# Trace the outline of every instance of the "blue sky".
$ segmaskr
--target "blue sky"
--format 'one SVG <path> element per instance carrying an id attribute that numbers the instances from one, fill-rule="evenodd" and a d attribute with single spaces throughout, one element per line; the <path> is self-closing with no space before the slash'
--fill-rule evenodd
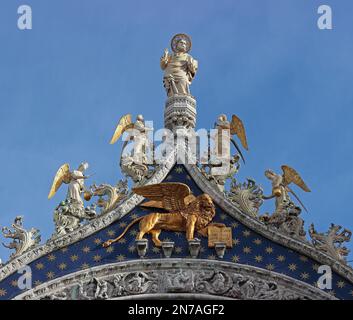
<path id="1" fill-rule="evenodd" d="M 120 145 L 109 146 L 109 140 L 121 115 L 129 112 L 135 115 L 142 112 L 147 120 L 153 120 L 156 128 L 162 127 L 165 97 L 159 60 L 172 35 L 181 32 L 189 34 L 193 40 L 192 55 L 199 60 L 199 71 L 192 87 L 192 93 L 197 99 L 199 113 L 197 123 L 198 128 L 210 128 L 219 113 L 236 114 L 243 120 L 246 126 L 250 151 L 247 155 L 247 165 L 241 169 L 240 178 L 253 177 L 270 193 L 270 185 L 263 173 L 266 168 L 279 169 L 281 164 L 291 165 L 299 171 L 313 192 L 309 194 L 297 190 L 310 212 L 302 214 L 307 228 L 313 221 L 318 230 L 325 231 L 332 221 L 353 230 L 353 216 L 349 201 L 353 195 L 353 130 L 352 126 L 353 24 L 353 2 L 349 0 L 295 0 L 167 1 L 67 0 L 2 0 L 0 4 L 0 134 L 0 164 L 2 175 L 0 186 L 0 226 L 10 225 L 16 215 L 24 215 L 26 227 L 38 226 L 45 241 L 53 231 L 53 209 L 66 195 L 63 187 L 51 201 L 46 199 L 54 174 L 60 165 L 68 161 L 75 168 L 83 159 L 90 163 L 90 172 L 95 174 L 90 182 L 115 184 L 121 176 L 118 164 Z M 322 4 L 330 4 L 333 11 L 333 30 L 323 31 L 317 28 L 317 7 Z M 33 12 L 33 30 L 21 31 L 17 28 L 17 7 L 23 4 L 31 5 Z M 7 249 L 0 248 L 0 257 L 5 261 L 9 253 Z M 267 204 L 262 210 L 271 210 L 273 205 Z"/>

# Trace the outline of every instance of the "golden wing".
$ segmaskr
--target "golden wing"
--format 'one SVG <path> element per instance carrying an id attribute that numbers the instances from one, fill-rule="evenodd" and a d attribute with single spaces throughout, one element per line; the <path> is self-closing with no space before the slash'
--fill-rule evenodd
<path id="1" fill-rule="evenodd" d="M 311 192 L 311 191 L 307 186 L 296 170 L 286 165 L 282 165 L 281 167 L 283 171 L 283 184 L 286 186 L 293 182 L 294 183 L 302 189 L 307 192 Z"/>
<path id="2" fill-rule="evenodd" d="M 134 126 L 133 125 L 131 118 L 131 114 L 127 114 L 123 116 L 120 119 L 113 136 L 110 142 L 110 144 L 114 144 L 126 130 Z"/>
<path id="3" fill-rule="evenodd" d="M 248 150 L 248 145 L 246 135 L 245 128 L 241 119 L 236 116 L 237 115 L 232 115 L 232 120 L 230 126 L 230 131 L 231 135 L 232 135 L 236 134 L 240 140 L 243 147 L 247 150 Z"/>
<path id="4" fill-rule="evenodd" d="M 151 200 L 153 200 L 142 205 L 149 207 L 162 208 L 169 211 L 175 211 L 182 210 L 186 208 L 186 203 L 185 199 L 189 200 L 191 198 L 187 196 L 189 196 L 192 194 L 190 188 L 186 185 L 182 183 L 161 183 L 159 184 L 149 185 L 141 187 L 136 187 L 132 189 L 135 193 Z"/>
<path id="5" fill-rule="evenodd" d="M 53 180 L 53 181 L 48 197 L 48 199 L 51 199 L 59 189 L 63 182 L 65 183 L 69 183 L 70 181 L 70 169 L 69 164 L 66 163 L 59 168 Z"/>

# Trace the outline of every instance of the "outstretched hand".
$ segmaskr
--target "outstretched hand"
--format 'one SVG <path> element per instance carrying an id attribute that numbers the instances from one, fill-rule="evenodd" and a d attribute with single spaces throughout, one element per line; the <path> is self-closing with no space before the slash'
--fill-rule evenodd
<path id="1" fill-rule="evenodd" d="M 168 49 L 169 48 L 165 48 L 163 58 L 166 59 L 167 59 L 169 54 Z"/>

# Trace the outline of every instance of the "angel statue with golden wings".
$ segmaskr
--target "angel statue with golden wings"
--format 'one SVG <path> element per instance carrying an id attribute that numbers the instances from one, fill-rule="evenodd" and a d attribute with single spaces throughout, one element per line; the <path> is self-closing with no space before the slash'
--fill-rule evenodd
<path id="1" fill-rule="evenodd" d="M 81 195 L 84 194 L 84 199 L 88 201 L 91 199 L 92 193 L 84 188 L 84 180 L 89 177 L 83 174 L 88 168 L 88 163 L 83 161 L 77 170 L 70 170 L 69 164 L 63 164 L 58 170 L 54 178 L 48 197 L 49 200 L 55 195 L 63 183 L 68 184 L 68 189 L 65 201 L 62 201 L 57 207 L 54 212 L 54 219 L 56 231 L 54 235 L 55 237 L 60 236 L 72 231 L 80 226 L 80 222 L 85 219 L 92 220 L 96 215 L 95 209 L 94 205 L 86 208 L 84 207 L 84 203 Z"/>
<path id="2" fill-rule="evenodd" d="M 303 227 L 304 226 L 304 222 L 299 216 L 301 212 L 301 208 L 293 203 L 288 193 L 291 193 L 297 200 L 305 211 L 307 210 L 302 202 L 299 198 L 289 186 L 292 182 L 306 192 L 310 192 L 310 190 L 296 170 L 286 165 L 282 165 L 283 174 L 277 174 L 271 170 L 265 170 L 265 176 L 272 181 L 272 194 L 269 196 L 262 196 L 262 198 L 266 200 L 274 198 L 276 199 L 275 204 L 275 212 L 270 216 L 266 214 L 259 218 L 267 224 L 270 224 L 275 226 L 286 233 L 304 239 L 306 234 Z"/>
<path id="3" fill-rule="evenodd" d="M 302 202 L 299 198 L 289 186 L 292 183 L 296 184 L 299 187 L 306 192 L 312 192 L 307 186 L 296 170 L 286 165 L 282 165 L 283 174 L 277 174 L 273 171 L 269 169 L 265 171 L 265 175 L 268 179 L 272 181 L 272 194 L 268 197 L 262 197 L 265 199 L 269 199 L 276 198 L 276 212 L 281 211 L 286 204 L 290 201 L 289 193 L 293 194 L 305 211 L 307 210 Z"/>
<path id="4" fill-rule="evenodd" d="M 244 125 L 241 119 L 237 115 L 232 115 L 232 119 L 230 123 L 225 114 L 221 114 L 218 118 L 215 124 L 214 128 L 218 130 L 216 137 L 214 152 L 217 157 L 221 157 L 225 156 L 230 158 L 230 142 L 233 144 L 240 156 L 245 164 L 245 160 L 243 154 L 240 148 L 232 136 L 236 135 L 239 139 L 244 149 L 248 151 L 248 146 L 246 134 Z"/>
<path id="5" fill-rule="evenodd" d="M 138 182 L 148 175 L 149 171 L 147 153 L 151 151 L 153 147 L 148 138 L 148 131 L 152 129 L 146 127 L 144 119 L 142 115 L 138 115 L 135 122 L 132 121 L 131 114 L 127 114 L 120 118 L 120 119 L 113 135 L 111 139 L 110 144 L 116 143 L 122 135 L 126 132 L 128 136 L 123 145 L 120 161 L 120 165 L 123 173 L 132 178 L 134 182 Z M 133 141 L 132 148 L 127 148 L 129 141 Z"/>
<path id="6" fill-rule="evenodd" d="M 83 201 L 81 195 L 84 191 L 84 180 L 88 178 L 88 176 L 85 176 L 84 173 L 88 168 L 88 162 L 84 162 L 80 164 L 77 170 L 70 171 L 70 167 L 69 164 L 65 164 L 60 167 L 57 172 L 54 178 L 48 197 L 49 200 L 54 196 L 62 184 L 63 183 L 68 184 L 67 200 L 68 198 L 82 205 L 83 207 Z"/>
<path id="7" fill-rule="evenodd" d="M 222 192 L 224 189 L 225 182 L 228 178 L 232 178 L 238 171 L 240 167 L 239 161 L 241 158 L 245 164 L 245 160 L 243 154 L 239 146 L 233 137 L 235 135 L 238 137 L 244 149 L 248 151 L 248 144 L 244 125 L 241 119 L 235 115 L 232 115 L 231 123 L 225 114 L 221 114 L 214 125 L 215 133 L 211 135 L 211 139 L 210 162 L 208 166 L 210 167 L 209 174 L 205 173 L 216 182 Z M 231 156 L 231 142 L 237 150 L 237 154 Z"/>

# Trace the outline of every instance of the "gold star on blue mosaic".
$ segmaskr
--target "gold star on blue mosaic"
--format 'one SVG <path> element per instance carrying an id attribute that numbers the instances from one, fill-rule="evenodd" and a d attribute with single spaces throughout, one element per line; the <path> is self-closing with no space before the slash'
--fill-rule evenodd
<path id="1" fill-rule="evenodd" d="M 82 270 L 90 268 L 90 265 L 87 263 L 83 263 L 81 266 L 81 268 Z"/>
<path id="2" fill-rule="evenodd" d="M 265 252 L 268 254 L 272 254 L 274 250 L 273 247 L 266 247 Z"/>
<path id="3" fill-rule="evenodd" d="M 100 245 L 102 242 L 103 241 L 99 238 L 96 238 L 94 241 L 94 242 L 96 245 Z"/>
<path id="4" fill-rule="evenodd" d="M 35 265 L 36 269 L 40 270 L 44 269 L 44 264 L 40 262 L 41 263 L 38 263 Z"/>
<path id="5" fill-rule="evenodd" d="M 271 263 L 269 264 L 267 264 L 266 267 L 267 270 L 271 271 L 275 270 L 275 265 Z"/>
<path id="6" fill-rule="evenodd" d="M 78 260 L 79 259 L 78 255 L 74 254 L 76 255 L 72 255 L 70 258 L 72 262 L 74 262 Z"/>
<path id="7" fill-rule="evenodd" d="M 250 254 L 252 251 L 251 247 L 246 246 L 246 247 L 243 248 L 243 252 L 246 254 Z"/>
<path id="8" fill-rule="evenodd" d="M 297 265 L 293 263 L 292 263 L 288 265 L 289 270 L 293 271 L 297 270 Z"/>
<path id="9" fill-rule="evenodd" d="M 123 255 L 121 254 L 117 256 L 116 259 L 117 261 L 121 262 L 126 260 L 126 257 Z"/>
<path id="10" fill-rule="evenodd" d="M 114 252 L 114 247 L 112 246 L 106 248 L 106 253 L 110 253 Z"/>
<path id="11" fill-rule="evenodd" d="M 262 240 L 258 238 L 257 238 L 253 240 L 253 243 L 256 245 L 261 245 L 262 244 Z"/>
<path id="12" fill-rule="evenodd" d="M 301 272 L 300 278 L 304 280 L 305 280 L 309 279 L 310 275 L 308 274 L 310 273 L 304 272 L 302 274 Z"/>
<path id="13" fill-rule="evenodd" d="M 57 257 L 53 254 L 51 254 L 48 256 L 48 260 L 50 261 L 54 261 L 56 258 Z"/>
<path id="14" fill-rule="evenodd" d="M 92 250 L 91 249 L 89 246 L 86 246 L 82 248 L 82 251 L 87 254 L 88 253 Z"/>
<path id="15" fill-rule="evenodd" d="M 63 263 L 59 264 L 58 268 L 61 270 L 63 270 L 67 268 L 67 264 L 66 263 Z"/>
<path id="16" fill-rule="evenodd" d="M 6 289 L 0 288 L 0 297 L 2 297 L 6 296 L 7 292 Z"/>
<path id="17" fill-rule="evenodd" d="M 160 251 L 161 250 L 157 247 L 153 247 L 152 249 L 153 253 L 159 253 Z"/>
<path id="18" fill-rule="evenodd" d="M 338 288 L 343 288 L 345 286 L 345 282 L 343 280 L 339 280 L 341 281 L 338 281 L 336 285 L 337 285 Z"/>

